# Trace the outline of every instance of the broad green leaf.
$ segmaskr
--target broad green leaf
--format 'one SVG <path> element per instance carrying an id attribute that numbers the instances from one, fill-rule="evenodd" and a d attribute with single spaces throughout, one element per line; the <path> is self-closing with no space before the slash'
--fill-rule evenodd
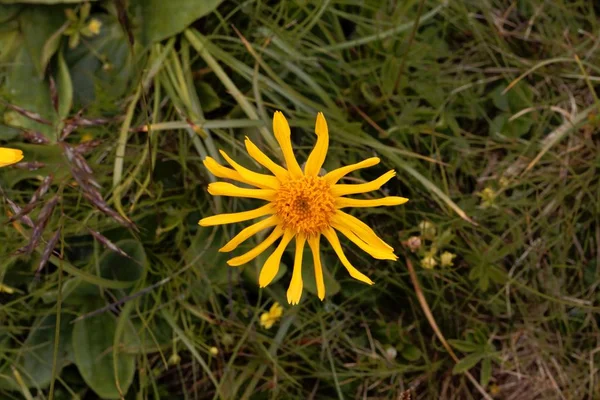
<path id="1" fill-rule="evenodd" d="M 114 244 L 131 257 L 129 258 L 125 257 L 109 249 L 106 250 L 101 257 L 99 270 L 101 277 L 112 280 L 130 282 L 132 285 L 143 276 L 147 265 L 147 257 L 143 245 L 138 241 L 131 239 L 125 239 Z"/>
<path id="2" fill-rule="evenodd" d="M 115 317 L 109 313 L 102 313 L 76 322 L 73 332 L 73 345 L 76 365 L 87 385 L 99 396 L 106 399 L 118 399 L 125 395 L 133 380 L 135 369 L 135 356 L 120 348 L 116 349 L 117 359 L 113 359 L 113 340 L 115 335 L 116 323 Z M 123 333 L 121 344 L 124 348 L 133 341 L 129 336 L 132 332 L 126 329 Z M 115 380 L 114 361 L 118 364 L 118 386 Z"/>
<path id="3" fill-rule="evenodd" d="M 68 67 L 65 62 L 62 51 L 58 55 L 58 77 L 57 81 L 59 102 L 58 107 L 58 112 L 61 119 L 65 119 L 68 115 L 72 106 L 73 96 L 73 87 Z"/>
<path id="4" fill-rule="evenodd" d="M 25 41 L 25 45 L 36 68 L 39 78 L 43 77 L 47 65 L 51 57 L 58 49 L 59 41 L 54 34 L 60 30 L 66 19 L 63 7 L 38 7 L 28 6 L 19 15 L 19 20 L 21 28 Z"/>
<path id="5" fill-rule="evenodd" d="M 126 35 L 115 16 L 108 15 L 93 17 L 99 20 L 102 24 L 99 34 L 83 41 L 74 49 L 70 50 L 64 54 L 66 63 L 69 67 L 72 82 L 74 89 L 74 104 L 78 107 L 102 108 L 105 113 L 107 109 L 115 108 L 115 100 L 120 98 L 129 88 L 132 68 L 132 53 L 127 40 Z"/>
<path id="6" fill-rule="evenodd" d="M 459 361 L 453 368 L 452 373 L 457 374 L 463 373 L 476 365 L 485 355 L 481 353 L 474 353 L 468 355 Z"/>
<path id="7" fill-rule="evenodd" d="M 22 3 L 27 4 L 53 5 L 54 4 L 69 3 L 76 4 L 74 3 L 94 2 L 98 0 L 2 0 L 3 3 L 8 4 Z"/>
<path id="8" fill-rule="evenodd" d="M 23 6 L 19 4 L 14 4 L 10 5 L 0 4 L 0 24 L 3 24 L 9 21 L 15 17 L 21 10 Z M 8 3 L 5 1 L 3 1 L 3 3 Z"/>
<path id="9" fill-rule="evenodd" d="M 20 33 L 16 28 L 0 32 L 0 63 L 4 64 L 13 61 L 16 53 L 23 41 L 23 37 Z"/>
<path id="10" fill-rule="evenodd" d="M 415 346 L 411 344 L 408 344 L 402 349 L 401 354 L 403 358 L 409 361 L 415 361 L 421 358 L 422 354 L 421 350 Z"/>
<path id="11" fill-rule="evenodd" d="M 51 103 L 49 87 L 46 81 L 38 75 L 36 68 L 28 52 L 25 47 L 21 47 L 17 53 L 6 83 L 6 87 L 7 91 L 10 95 L 8 101 L 31 112 L 37 113 L 42 117 L 49 121 L 54 121 L 56 116 Z M 4 114 L 4 122 L 9 125 L 37 131 L 43 133 L 50 141 L 55 141 L 55 134 L 52 126 L 40 123 L 28 118 L 13 111 L 6 111 Z"/>
<path id="12" fill-rule="evenodd" d="M 469 341 L 464 340 L 460 340 L 450 339 L 448 341 L 452 347 L 462 352 L 469 353 L 474 352 L 480 349 L 480 344 Z"/>
<path id="13" fill-rule="evenodd" d="M 221 101 L 219 97 L 211 85 L 206 82 L 202 81 L 196 81 L 195 85 L 202 108 L 203 112 L 209 112 L 213 111 L 221 106 Z"/>
<path id="14" fill-rule="evenodd" d="M 132 8 L 141 15 L 141 34 L 143 45 L 149 45 L 167 38 L 181 32 L 193 22 L 215 10 L 222 0 L 172 0 L 168 1 L 160 0 L 132 0 Z"/>
<path id="15" fill-rule="evenodd" d="M 38 318 L 32 327 L 29 335 L 25 341 L 22 350 L 23 359 L 21 364 L 23 369 L 22 374 L 28 386 L 44 388 L 49 385 L 52 377 L 52 366 L 54 354 L 55 331 L 57 319 L 55 314 Z M 73 351 L 71 337 L 73 326 L 71 323 L 73 316 L 68 314 L 62 314 L 60 320 L 59 339 L 57 361 L 57 376 L 59 376 L 63 367 L 73 361 Z"/>

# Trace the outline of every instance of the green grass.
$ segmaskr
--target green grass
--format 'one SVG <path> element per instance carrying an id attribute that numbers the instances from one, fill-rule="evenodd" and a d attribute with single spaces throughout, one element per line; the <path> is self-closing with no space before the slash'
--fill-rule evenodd
<path id="1" fill-rule="evenodd" d="M 600 265 L 600 201 L 597 100 L 599 8 L 586 1 L 404 1 L 226 1 L 182 32 L 183 26 L 147 46 L 141 40 L 144 23 L 133 5 L 127 12 L 136 44 L 130 45 L 113 2 L 93 5 L 90 15 L 103 21 L 101 35 L 81 38 L 79 46 L 70 50 L 64 36 L 41 81 L 27 52 L 62 25 L 64 10 L 56 11 L 57 25 L 24 37 L 11 21 L 0 38 L 0 99 L 51 119 L 53 126 L 43 126 L 4 108 L 3 140 L 26 151 L 26 160 L 46 163 L 36 171 L 7 167 L 0 175 L 0 186 L 7 197 L 23 208 L 46 175 L 53 173 L 53 183 L 41 203 L 57 194 L 61 197 L 32 255 L 15 253 L 30 242 L 33 230 L 25 225 L 1 224 L 0 282 L 15 292 L 0 294 L 0 394 L 3 399 L 95 399 L 104 392 L 130 399 L 288 399 L 397 399 L 408 389 L 419 399 L 593 399 L 600 391 L 598 332 Z M 325 113 L 332 138 L 325 170 L 378 155 L 383 164 L 352 174 L 352 181 L 369 180 L 392 168 L 399 174 L 378 193 L 405 196 L 411 201 L 399 207 L 354 210 L 352 214 L 369 224 L 398 251 L 398 262 L 376 261 L 343 240 L 349 260 L 377 283 L 370 287 L 350 279 L 330 248 L 322 250 L 330 294 L 322 303 L 314 293 L 314 277 L 308 273 L 301 305 L 290 308 L 285 300 L 294 255 L 290 249 L 283 257 L 286 273 L 267 289 L 258 289 L 257 273 L 266 255 L 239 269 L 226 266 L 227 257 L 216 252 L 242 225 L 203 229 L 196 224 L 203 216 L 250 209 L 259 202 L 209 196 L 205 188 L 213 179 L 201 161 L 223 149 L 244 166 L 257 168 L 242 149 L 245 135 L 276 160 L 282 158 L 270 131 L 273 111 L 282 110 L 290 122 L 297 156 L 302 163 L 314 144 L 313 123 L 318 111 Z M 86 133 L 100 142 L 84 154 L 110 210 L 108 215 L 83 195 L 85 188 L 75 180 L 60 144 L 23 144 L 20 130 L 38 130 L 54 142 L 65 118 L 74 118 L 81 109 L 82 117 L 95 123 L 78 126 L 65 142 L 76 146 Z M 453 267 L 422 268 L 421 258 L 446 251 L 456 254 Z M 283 318 L 268 330 L 259 325 L 260 316 L 276 301 L 284 306 Z M 46 242 L 60 229 L 56 253 L 34 279 Z M 421 236 L 420 223 L 428 220 L 434 228 L 414 253 L 403 244 L 412 236 Z M 133 257 L 120 257 L 89 235 L 95 230 Z M 58 83 L 58 113 L 50 105 L 49 75 Z M 29 21 L 0 7 L 0 20 Z M 12 35 L 31 45 L 27 50 L 8 46 Z M 73 91 L 65 84 L 64 71 L 68 71 Z M 29 214 L 36 222 L 42 204 Z M 127 217 L 139 230 L 123 227 Z M 304 269 L 311 270 L 312 257 L 306 256 Z M 3 216 L 12 209 L 2 201 Z"/>

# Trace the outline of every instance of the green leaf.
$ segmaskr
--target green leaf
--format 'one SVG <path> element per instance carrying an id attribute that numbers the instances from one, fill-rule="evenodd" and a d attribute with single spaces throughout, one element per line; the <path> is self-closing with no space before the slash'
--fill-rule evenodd
<path id="1" fill-rule="evenodd" d="M 109 249 L 106 250 L 101 257 L 99 270 L 101 277 L 112 280 L 130 282 L 132 285 L 143 276 L 147 265 L 147 257 L 143 245 L 135 239 L 125 239 L 114 244 L 127 254 L 132 258 L 125 257 Z"/>
<path id="2" fill-rule="evenodd" d="M 221 102 L 220 98 L 210 84 L 202 81 L 196 81 L 195 85 L 202 108 L 203 112 L 210 112 L 215 110 L 221 106 Z"/>
<path id="3" fill-rule="evenodd" d="M 149 45 L 167 38 L 181 32 L 193 22 L 215 10 L 222 0 L 205 0 L 201 1 L 193 0 L 172 0 L 168 1 L 160 0 L 134 0 L 131 2 L 134 9 L 140 15 L 142 20 L 140 24 L 142 28 L 141 34 L 144 45 Z"/>
<path id="4" fill-rule="evenodd" d="M 494 105 L 499 109 L 508 113 L 509 109 L 508 97 L 502 93 L 507 85 L 503 84 L 496 87 L 490 94 Z"/>
<path id="5" fill-rule="evenodd" d="M 30 111 L 38 114 L 49 121 L 55 121 L 55 114 L 51 103 L 49 87 L 42 77 L 40 78 L 29 54 L 25 47 L 21 47 L 17 53 L 8 77 L 6 84 L 6 89 L 10 96 L 9 101 L 18 106 Z M 28 118 L 13 111 L 7 111 L 4 115 L 4 120 L 7 125 L 15 126 L 40 132 L 44 134 L 50 141 L 55 141 L 55 134 L 52 126 L 40 123 Z"/>
<path id="6" fill-rule="evenodd" d="M 488 384 L 491 377 L 492 369 L 491 359 L 489 358 L 485 358 L 482 362 L 480 377 L 480 381 L 481 385 L 485 388 Z"/>
<path id="7" fill-rule="evenodd" d="M 59 105 L 58 106 L 58 114 L 61 119 L 65 119 L 68 115 L 72 106 L 73 98 L 73 87 L 68 67 L 65 62 L 62 51 L 58 54 L 58 78 L 57 80 Z"/>
<path id="8" fill-rule="evenodd" d="M 115 335 L 116 323 L 115 318 L 109 313 L 105 313 L 84 319 L 74 324 L 73 339 L 75 362 L 80 373 L 86 383 L 98 396 L 108 399 L 118 399 L 126 393 L 133 380 L 135 369 L 135 356 L 124 352 L 120 348 L 113 352 L 113 340 Z M 120 343 L 125 346 L 134 341 L 126 336 L 131 335 L 130 330 L 125 329 Z M 117 383 L 115 379 L 114 361 L 118 366 Z M 113 357 L 116 352 L 116 361 Z"/>
<path id="9" fill-rule="evenodd" d="M 469 353 L 474 352 L 480 349 L 480 344 L 469 341 L 464 340 L 460 340 L 450 339 L 448 341 L 452 347 L 462 352 Z"/>
<path id="10" fill-rule="evenodd" d="M 452 373 L 457 374 L 463 373 L 476 365 L 485 355 L 481 353 L 474 353 L 468 355 L 459 361 L 453 368 Z"/>
<path id="11" fill-rule="evenodd" d="M 408 345 L 405 345 L 401 352 L 402 357 L 408 361 L 415 361 L 421 358 L 422 354 L 421 350 L 415 346 L 411 344 L 406 344 Z"/>
<path id="12" fill-rule="evenodd" d="M 13 61 L 16 53 L 23 41 L 23 37 L 20 32 L 16 29 L 0 32 L 0 64 L 8 63 Z"/>
<path id="13" fill-rule="evenodd" d="M 30 6 L 25 8 L 19 15 L 19 20 L 22 32 L 24 36 L 26 48 L 29 52 L 38 74 L 39 79 L 43 77 L 47 65 L 51 57 L 58 49 L 60 36 L 56 37 L 55 32 L 61 30 L 66 18 L 64 14 L 63 7 L 34 7 Z"/>
<path id="14" fill-rule="evenodd" d="M 22 346 L 23 356 L 21 364 L 24 372 L 22 374 L 28 387 L 37 387 L 44 388 L 48 386 L 52 377 L 52 366 L 54 354 L 54 345 L 56 329 L 56 315 L 50 315 L 38 318 L 33 325 L 29 335 Z M 74 316 L 66 314 L 62 314 L 60 320 L 59 339 L 57 359 L 57 377 L 62 369 L 62 368 L 73 361 L 73 351 L 71 337 L 73 326 L 71 322 Z"/>

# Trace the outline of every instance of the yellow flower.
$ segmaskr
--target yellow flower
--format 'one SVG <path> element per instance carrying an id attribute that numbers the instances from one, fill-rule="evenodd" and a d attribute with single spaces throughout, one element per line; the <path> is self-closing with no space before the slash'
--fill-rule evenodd
<path id="1" fill-rule="evenodd" d="M 476 194 L 481 198 L 481 207 L 484 208 L 488 208 L 494 206 L 494 202 L 497 195 L 497 193 L 490 187 L 485 187 L 484 190 Z"/>
<path id="2" fill-rule="evenodd" d="M 97 35 L 100 33 L 101 25 L 102 27 L 102 22 L 97 19 L 94 18 L 90 20 L 87 27 L 92 34 Z"/>
<path id="3" fill-rule="evenodd" d="M 210 183 L 207 191 L 212 195 L 254 198 L 268 201 L 266 205 L 250 211 L 212 216 L 199 221 L 200 226 L 208 226 L 234 223 L 262 217 L 266 218 L 244 229 L 219 251 L 228 252 L 253 235 L 267 228 L 274 228 L 264 241 L 247 253 L 229 260 L 228 265 L 238 266 L 249 262 L 264 251 L 280 237 L 280 242 L 263 266 L 259 276 L 259 287 L 266 287 L 277 274 L 283 252 L 294 237 L 296 245 L 293 273 L 287 294 L 289 304 L 299 304 L 303 287 L 301 270 L 304 245 L 307 241 L 313 256 L 318 297 L 322 300 L 326 296 L 319 250 L 321 235 L 326 238 L 352 277 L 368 284 L 374 284 L 371 280 L 352 266 L 344 254 L 335 230 L 339 231 L 363 250 L 378 259 L 397 260 L 393 248 L 380 239 L 371 228 L 358 219 L 342 211 L 345 207 L 362 207 L 391 206 L 405 203 L 408 199 L 401 197 L 386 197 L 379 199 L 356 199 L 343 196 L 376 190 L 396 175 L 393 170 L 370 182 L 359 184 L 339 184 L 338 181 L 350 172 L 377 164 L 380 160 L 375 157 L 331 171 L 323 176 L 319 174 L 328 150 L 329 138 L 326 120 L 321 112 L 317 116 L 315 130 L 317 137 L 316 145 L 310 154 L 303 169 L 299 166 L 292 149 L 290 126 L 280 111 L 274 114 L 273 127 L 275 136 L 282 150 L 287 168 L 282 167 L 274 162 L 246 137 L 246 148 L 251 157 L 274 175 L 267 175 L 248 170 L 237 163 L 221 150 L 221 154 L 233 169 L 219 165 L 214 159 L 207 157 L 204 161 L 205 166 L 217 177 L 231 179 L 259 188 L 250 189 L 223 182 Z"/>
<path id="4" fill-rule="evenodd" d="M 432 255 L 428 255 L 421 259 L 421 266 L 424 268 L 428 269 L 432 269 L 437 265 L 437 261 L 435 259 Z"/>
<path id="5" fill-rule="evenodd" d="M 434 239 L 436 235 L 436 230 L 437 232 L 435 225 L 428 221 L 424 221 L 420 222 L 419 227 L 421 232 L 421 236 L 425 239 L 432 240 Z"/>
<path id="6" fill-rule="evenodd" d="M 275 302 L 272 306 L 269 311 L 262 314 L 260 318 L 260 325 L 266 329 L 270 329 L 274 324 L 274 323 L 280 319 L 283 313 L 283 309 L 279 303 Z"/>
<path id="7" fill-rule="evenodd" d="M 5 148 L 0 147 L 0 167 L 4 167 L 9 165 L 14 164 L 22 160 L 24 156 L 22 151 L 17 149 Z"/>
<path id="8" fill-rule="evenodd" d="M 456 255 L 447 251 L 446 251 L 441 254 L 440 258 L 441 266 L 444 267 L 449 267 L 454 265 L 453 260 L 456 256 Z"/>

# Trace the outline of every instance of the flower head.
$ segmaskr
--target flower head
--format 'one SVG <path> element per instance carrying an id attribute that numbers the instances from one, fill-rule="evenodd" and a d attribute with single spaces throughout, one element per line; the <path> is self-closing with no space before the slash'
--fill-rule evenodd
<path id="1" fill-rule="evenodd" d="M 22 151 L 17 149 L 5 148 L 0 147 L 0 167 L 4 167 L 9 165 L 14 164 L 22 160 L 24 156 Z"/>
<path id="2" fill-rule="evenodd" d="M 421 266 L 424 268 L 429 269 L 433 269 L 437 264 L 437 262 L 433 255 L 426 255 L 425 257 L 421 259 Z"/>
<path id="3" fill-rule="evenodd" d="M 88 30 L 94 35 L 98 35 L 100 32 L 100 28 L 101 30 L 102 23 L 100 20 L 93 18 L 89 21 L 89 22 L 87 26 Z"/>
<path id="4" fill-rule="evenodd" d="M 456 255 L 450 252 L 446 251 L 441 254 L 440 258 L 440 262 L 442 267 L 449 267 L 454 265 L 453 260 L 456 256 Z"/>
<path id="5" fill-rule="evenodd" d="M 270 329 L 274 324 L 276 322 L 280 319 L 283 313 L 283 309 L 279 303 L 275 302 L 272 306 L 269 311 L 262 314 L 260 318 L 260 325 L 266 329 Z"/>
<path id="6" fill-rule="evenodd" d="M 358 184 L 338 184 L 342 178 L 353 171 L 375 165 L 381 160 L 375 157 L 331 171 L 323 176 L 319 175 L 328 150 L 329 139 L 327 123 L 322 113 L 317 114 L 315 130 L 317 141 L 303 168 L 298 163 L 292 149 L 290 126 L 280 111 L 274 114 L 273 130 L 284 157 L 286 169 L 275 163 L 246 137 L 245 144 L 250 156 L 273 174 L 262 174 L 244 168 L 222 151 L 222 155 L 232 168 L 222 166 L 209 156 L 203 161 L 207 169 L 217 177 L 229 179 L 253 186 L 258 189 L 243 188 L 226 182 L 216 182 L 209 185 L 208 190 L 211 195 L 254 198 L 266 201 L 266 205 L 250 211 L 212 216 L 199 221 L 200 226 L 221 225 L 266 217 L 244 229 L 219 251 L 228 252 L 253 235 L 268 228 L 274 228 L 265 240 L 247 253 L 229 260 L 228 265 L 235 266 L 245 264 L 258 256 L 279 239 L 281 239 L 275 250 L 267 259 L 259 275 L 259 287 L 266 287 L 277 274 L 283 253 L 291 240 L 295 238 L 295 258 L 292 276 L 287 295 L 288 303 L 299 304 L 303 287 L 301 267 L 304 247 L 307 242 L 313 254 L 317 292 L 320 299 L 324 299 L 325 291 L 319 249 L 321 236 L 325 237 L 352 277 L 368 284 L 374 284 L 371 280 L 352 266 L 342 250 L 336 229 L 363 250 L 378 259 L 397 260 L 394 249 L 377 236 L 374 231 L 361 221 L 341 209 L 349 207 L 368 207 L 400 205 L 409 200 L 402 197 L 391 196 L 378 199 L 358 199 L 345 196 L 377 190 L 396 174 L 393 170 L 370 182 Z"/>

